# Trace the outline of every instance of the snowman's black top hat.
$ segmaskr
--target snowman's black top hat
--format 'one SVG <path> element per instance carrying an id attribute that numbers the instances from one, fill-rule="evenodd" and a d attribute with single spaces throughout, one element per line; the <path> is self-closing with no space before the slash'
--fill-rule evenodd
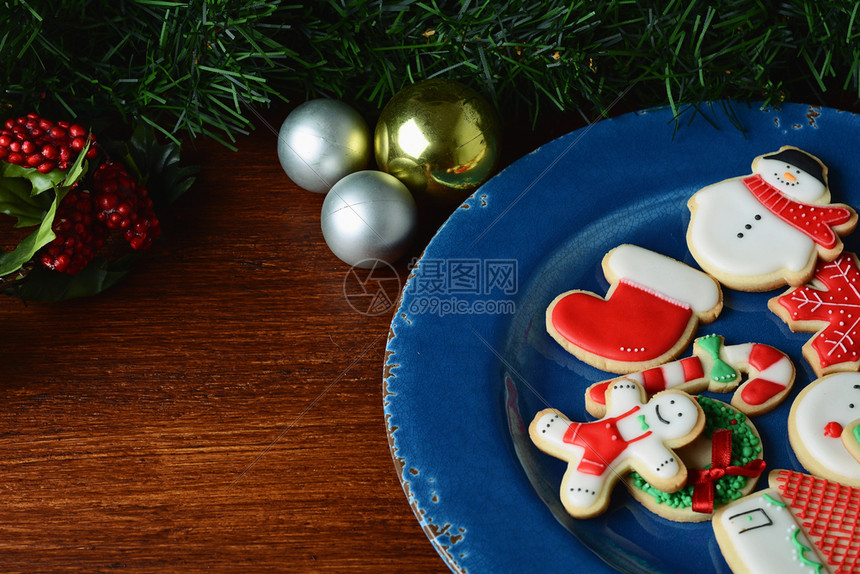
<path id="1" fill-rule="evenodd" d="M 771 159 L 784 162 L 797 168 L 807 173 L 826 185 L 826 176 L 822 164 L 815 158 L 807 153 L 797 149 L 789 148 L 780 151 L 776 153 L 764 156 L 764 159 Z"/>

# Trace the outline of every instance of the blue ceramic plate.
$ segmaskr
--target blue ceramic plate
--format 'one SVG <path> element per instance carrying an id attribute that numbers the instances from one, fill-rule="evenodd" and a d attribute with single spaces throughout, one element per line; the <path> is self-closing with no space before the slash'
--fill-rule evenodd
<path id="1" fill-rule="evenodd" d="M 392 453 L 407 496 L 422 527 L 452 572 L 628 572 L 633 573 L 728 572 L 709 523 L 685 524 L 673 523 L 644 510 L 620 485 L 615 489 L 608 512 L 592 520 L 569 519 L 557 497 L 565 464 L 533 448 L 526 428 L 537 411 L 551 405 L 575 420 L 587 420 L 583 398 L 584 388 L 609 376 L 572 358 L 545 332 L 545 308 L 558 293 L 580 288 L 604 295 L 608 287 L 601 270 L 602 255 L 621 243 L 633 243 L 696 266 L 686 248 L 687 200 L 697 189 L 727 178 L 748 174 L 753 157 L 789 144 L 813 153 L 828 165 L 833 200 L 860 206 L 860 116 L 802 105 L 786 105 L 779 111 L 733 104 L 737 127 L 718 105 L 677 128 L 668 109 L 629 114 L 570 133 L 524 157 L 486 184 L 454 213 L 430 243 L 408 283 L 392 324 L 384 380 L 384 406 Z M 768 468 L 801 468 L 787 443 L 786 422 L 791 400 L 815 376 L 801 356 L 801 346 L 811 335 L 791 332 L 765 305 L 774 292 L 751 294 L 724 289 L 725 308 L 715 323 L 701 327 L 697 336 L 718 332 L 730 343 L 757 342 L 769 344 L 791 355 L 799 372 L 792 394 L 778 409 L 753 420 L 761 434 Z M 858 235 L 846 239 L 846 250 L 858 251 Z"/>

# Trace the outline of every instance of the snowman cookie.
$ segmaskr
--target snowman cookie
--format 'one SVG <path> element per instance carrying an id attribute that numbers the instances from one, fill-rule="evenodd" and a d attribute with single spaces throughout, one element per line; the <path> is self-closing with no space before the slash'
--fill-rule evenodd
<path id="1" fill-rule="evenodd" d="M 566 350 L 581 360 L 602 370 L 618 374 L 631 373 L 649 368 L 675 358 L 691 341 L 699 324 L 714 321 L 722 308 L 722 293 L 718 283 L 711 277 L 676 260 L 635 245 L 622 245 L 612 250 L 603 258 L 602 267 L 610 286 L 605 298 L 587 291 L 573 290 L 558 295 L 549 305 L 546 312 L 546 327 L 549 334 Z"/>
<path id="2" fill-rule="evenodd" d="M 694 258 L 701 268 L 728 287 L 745 291 L 765 291 L 785 285 L 801 285 L 810 278 L 818 260 L 832 261 L 841 253 L 843 246 L 840 237 L 853 232 L 858 220 L 857 213 L 847 205 L 830 203 L 826 166 L 816 157 L 795 147 L 785 146 L 776 152 L 756 157 L 752 165 L 753 174 L 725 180 L 699 190 L 688 201 L 691 217 L 687 232 L 687 244 Z"/>
<path id="3" fill-rule="evenodd" d="M 860 463 L 846 447 L 843 438 L 847 427 L 853 435 L 853 425 L 860 417 L 860 373 L 836 373 L 815 380 L 802 390 L 793 402 L 788 419 L 788 432 L 790 444 L 803 467 L 814 475 L 836 481 L 849 486 L 860 487 Z"/>
<path id="4" fill-rule="evenodd" d="M 561 481 L 560 496 L 565 509 L 575 518 L 587 518 L 600 514 L 608 507 L 610 492 L 621 476 L 633 469 L 650 483 L 667 492 L 673 492 L 683 487 L 687 479 L 687 469 L 672 449 L 692 442 L 703 431 L 705 419 L 702 409 L 692 397 L 680 391 L 669 390 L 658 394 L 647 402 L 643 388 L 633 381 L 620 380 L 607 390 L 607 414 L 599 420 L 590 422 L 572 422 L 555 409 L 546 409 L 537 413 L 529 427 L 529 435 L 538 449 L 569 463 Z"/>
<path id="5" fill-rule="evenodd" d="M 841 435 L 841 437 L 843 444 L 848 452 L 860 463 L 860 418 L 859 418 L 843 428 Z"/>
<path id="6" fill-rule="evenodd" d="M 708 335 L 696 339 L 691 356 L 642 371 L 623 376 L 640 383 L 649 395 L 671 388 L 682 390 L 691 394 L 697 394 L 707 390 L 719 393 L 735 392 L 731 401 L 732 406 L 748 416 L 755 416 L 769 411 L 781 403 L 791 390 L 795 377 L 795 368 L 788 356 L 771 346 L 758 343 L 726 345 L 722 336 Z M 602 416 L 605 411 L 605 391 L 615 378 L 593 384 L 586 391 L 586 410 L 594 416 Z M 747 374 L 747 380 L 741 384 L 742 373 Z"/>

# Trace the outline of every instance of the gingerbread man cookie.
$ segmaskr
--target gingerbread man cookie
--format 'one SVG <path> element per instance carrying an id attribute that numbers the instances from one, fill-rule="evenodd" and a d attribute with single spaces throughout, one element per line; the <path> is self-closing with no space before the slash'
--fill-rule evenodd
<path id="1" fill-rule="evenodd" d="M 685 485 L 688 470 L 672 450 L 691 442 L 701 433 L 705 423 L 705 415 L 695 399 L 680 391 L 668 390 L 646 400 L 644 389 L 634 381 L 618 380 L 607 391 L 607 413 L 600 420 L 589 422 L 572 422 L 555 409 L 545 409 L 537 413 L 529 428 L 530 438 L 539 449 L 568 463 L 560 488 L 561 502 L 571 515 L 578 518 L 593 517 L 608 507 L 611 490 L 622 475 L 633 470 L 664 491 L 673 492 Z"/>
<path id="2" fill-rule="evenodd" d="M 802 390 L 793 402 L 788 419 L 788 432 L 790 443 L 801 464 L 812 474 L 850 486 L 860 487 L 860 463 L 846 447 L 843 437 L 846 429 L 851 427 L 860 417 L 860 373 L 835 373 L 816 380 Z"/>
<path id="3" fill-rule="evenodd" d="M 571 354 L 599 369 L 619 374 L 630 373 L 649 368 L 675 358 L 691 341 L 699 324 L 712 322 L 722 309 L 722 291 L 714 279 L 676 260 L 634 245 L 621 245 L 608 253 L 602 261 L 603 271 L 611 285 L 605 299 L 589 291 L 573 290 L 557 296 L 548 307 L 546 314 L 546 327 L 549 334 Z"/>
<path id="4" fill-rule="evenodd" d="M 765 291 L 784 285 L 801 285 L 810 278 L 818 260 L 831 261 L 841 253 L 843 246 L 840 237 L 852 232 L 857 224 L 857 213 L 847 205 L 830 203 L 831 197 L 827 182 L 827 168 L 819 159 L 794 147 L 786 146 L 774 153 L 758 156 L 752 163 L 753 175 L 731 178 L 704 188 L 695 193 L 688 202 L 691 218 L 687 234 L 687 242 L 692 255 L 702 268 L 726 286 L 745 291 Z"/>
<path id="5" fill-rule="evenodd" d="M 731 401 L 732 406 L 749 416 L 755 416 L 770 410 L 779 404 L 790 392 L 795 378 L 795 367 L 785 354 L 771 346 L 757 343 L 726 345 L 722 336 L 716 335 L 706 335 L 695 340 L 692 356 L 656 367 L 623 376 L 641 384 L 649 395 L 671 388 L 675 388 L 695 395 L 706 390 L 719 393 L 735 392 Z M 616 378 L 592 384 L 586 391 L 586 410 L 594 416 L 602 416 L 605 410 L 604 392 Z M 746 381 L 741 384 L 742 374 L 748 375 Z"/>

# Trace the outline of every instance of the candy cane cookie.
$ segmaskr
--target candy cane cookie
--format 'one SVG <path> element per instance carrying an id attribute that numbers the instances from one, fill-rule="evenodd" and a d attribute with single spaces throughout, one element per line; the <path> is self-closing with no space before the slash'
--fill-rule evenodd
<path id="1" fill-rule="evenodd" d="M 712 392 L 723 393 L 735 391 L 731 404 L 746 416 L 755 416 L 771 410 L 789 394 L 795 378 L 795 368 L 790 359 L 782 352 L 768 345 L 757 343 L 725 345 L 723 337 L 716 335 L 708 335 L 695 340 L 692 356 L 625 376 L 641 384 L 649 395 L 672 388 L 695 394 L 708 390 Z M 600 417 L 605 411 L 605 389 L 618 378 L 592 384 L 586 391 L 586 409 L 591 415 Z M 747 380 L 741 385 L 742 373 L 747 374 Z"/>

